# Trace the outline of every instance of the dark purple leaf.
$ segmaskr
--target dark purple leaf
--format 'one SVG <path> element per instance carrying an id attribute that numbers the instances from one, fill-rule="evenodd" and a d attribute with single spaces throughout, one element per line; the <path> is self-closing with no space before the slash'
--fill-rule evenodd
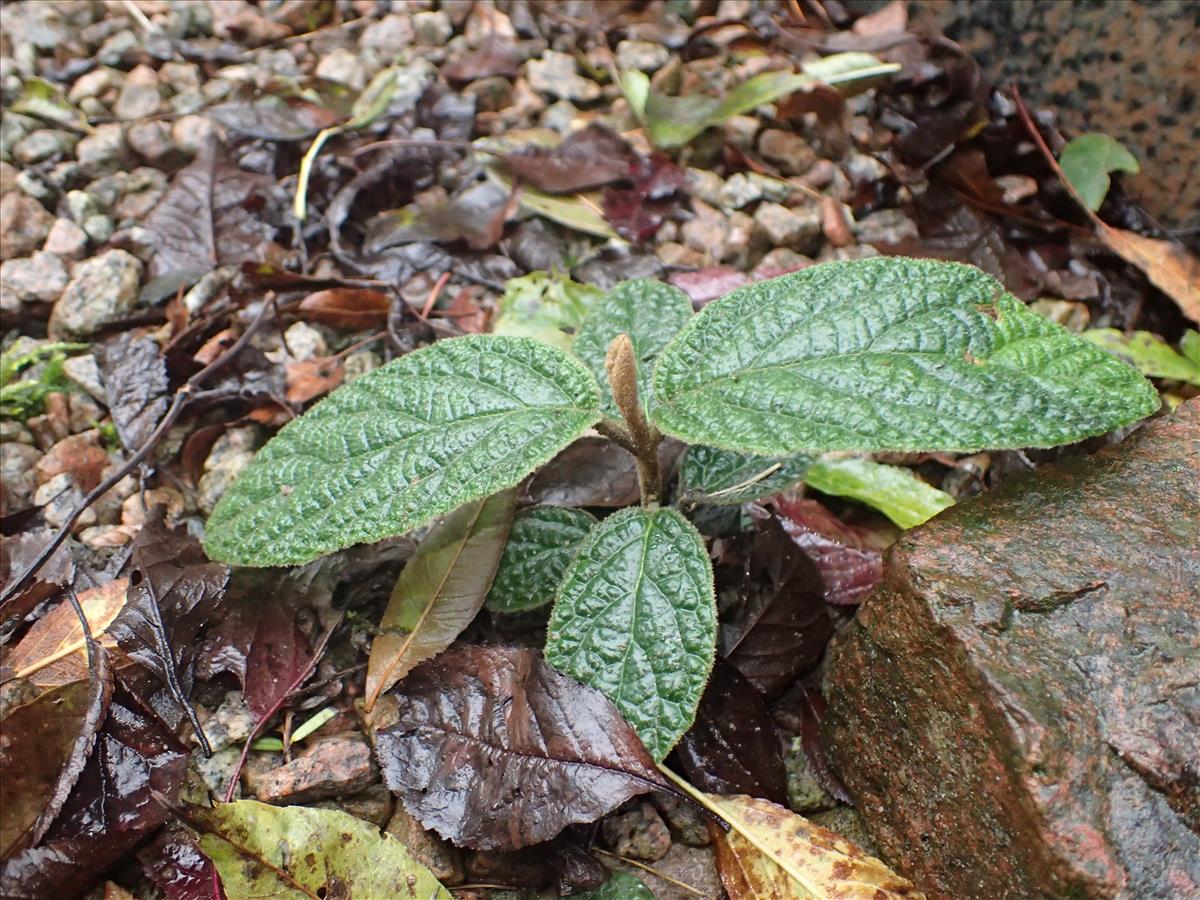
<path id="1" fill-rule="evenodd" d="M 566 247 L 562 240 L 557 237 L 541 218 L 533 218 L 521 224 L 501 245 L 502 249 L 511 259 L 528 272 L 564 270 L 566 266 Z"/>
<path id="2" fill-rule="evenodd" d="M 132 452 L 140 448 L 156 427 L 170 404 L 167 365 L 157 341 L 148 334 L 138 335 L 134 332 L 124 332 L 100 347 L 97 360 L 104 380 L 108 406 L 118 433 L 125 448 Z"/>
<path id="3" fill-rule="evenodd" d="M 622 237 L 638 242 L 647 240 L 655 234 L 663 222 L 677 213 L 681 206 L 682 192 L 687 185 L 687 176 L 664 155 L 656 152 L 649 157 L 638 159 L 631 173 L 633 185 L 628 188 L 607 188 L 603 195 L 604 217 Z"/>
<path id="4" fill-rule="evenodd" d="M 826 702 L 819 691 L 802 684 L 798 684 L 776 704 L 774 711 L 776 719 L 788 730 L 799 733 L 802 750 L 816 779 L 827 793 L 844 803 L 853 803 L 849 793 L 832 768 L 822 737 L 822 723 L 826 710 Z"/>
<path id="5" fill-rule="evenodd" d="M 624 139 L 602 125 L 592 123 L 552 147 L 530 146 L 503 156 L 506 165 L 523 181 L 542 191 L 553 194 L 577 192 L 632 178 L 639 171 L 637 155 Z"/>
<path id="6" fill-rule="evenodd" d="M 790 500 L 776 498 L 774 505 L 779 514 L 779 522 L 796 545 L 802 548 L 818 569 L 825 584 L 825 601 L 837 605 L 856 605 L 862 601 L 882 577 L 882 552 L 868 543 L 860 532 L 842 522 L 818 502 L 806 499 Z"/>
<path id="7" fill-rule="evenodd" d="M 731 664 L 718 658 L 698 709 L 695 722 L 676 747 L 675 752 L 690 781 L 701 790 L 718 794 L 746 794 L 786 805 L 787 779 L 781 743 L 766 703 L 760 692 Z"/>
<path id="8" fill-rule="evenodd" d="M 48 897 L 73 896 L 81 892 L 132 847 L 164 822 L 168 811 L 162 803 L 173 804 L 187 769 L 188 753 L 167 728 L 118 682 L 107 714 L 93 750 L 60 815 L 55 820 L 42 843 L 6 859 L 0 874 L 0 896 L 22 900 L 43 900 Z"/>
<path id="9" fill-rule="evenodd" d="M 416 668 L 392 691 L 397 703 L 398 723 L 376 734 L 376 752 L 386 784 L 425 827 L 458 844 L 484 850 L 516 849 L 549 840 L 571 823 L 595 821 L 634 795 L 670 788 L 631 727 L 603 694 L 557 673 L 534 650 L 469 646 L 450 650 Z"/>
<path id="10" fill-rule="evenodd" d="M 202 148 L 194 161 L 176 174 L 167 191 L 145 220 L 144 225 L 153 242 L 154 252 L 149 265 L 150 282 L 142 292 L 147 299 L 155 299 L 171 294 L 180 286 L 193 282 L 216 266 L 236 264 L 257 258 L 259 245 L 273 234 L 273 228 L 256 218 L 250 208 L 256 195 L 264 195 L 271 182 L 269 177 L 248 172 L 237 166 L 221 143 L 213 139 Z"/>
<path id="11" fill-rule="evenodd" d="M 293 688 L 298 678 L 312 667 L 313 657 L 308 639 L 296 623 L 294 609 L 283 601 L 263 604 L 260 599 L 257 623 L 246 659 L 244 686 L 246 704 L 258 720 L 274 713 Z"/>
<path id="12" fill-rule="evenodd" d="M 155 841 L 140 851 L 138 856 L 147 874 L 168 900 L 226 900 L 226 896 L 216 867 L 191 836 L 184 831 L 163 831 Z"/>
<path id="13" fill-rule="evenodd" d="M 825 593 L 820 573 L 808 556 L 794 543 L 778 520 L 774 517 L 757 522 L 749 555 L 745 562 L 738 604 L 726 615 L 719 632 L 719 646 L 722 654 L 758 689 L 769 696 L 784 690 L 799 676 L 812 669 L 819 660 L 833 632 L 833 626 L 825 607 Z"/>

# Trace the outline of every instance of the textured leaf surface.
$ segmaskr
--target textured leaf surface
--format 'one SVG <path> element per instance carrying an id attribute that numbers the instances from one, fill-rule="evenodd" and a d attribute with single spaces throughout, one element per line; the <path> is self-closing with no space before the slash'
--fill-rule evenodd
<path id="1" fill-rule="evenodd" d="M 616 704 L 655 758 L 661 760 L 691 724 L 715 657 L 716 617 L 712 570 L 704 543 L 692 525 L 672 509 L 650 510 L 637 508 L 613 514 L 593 530 L 566 573 L 548 626 L 547 659 L 563 672 L 602 691 Z"/>
<path id="2" fill-rule="evenodd" d="M 1064 173 L 1089 208 L 1094 211 L 1100 207 L 1110 187 L 1110 173 L 1114 171 L 1133 173 L 1139 172 L 1138 161 L 1123 144 L 1102 133 L 1093 132 L 1081 135 L 1068 143 L 1061 152 L 1059 161 Z"/>
<path id="3" fill-rule="evenodd" d="M 380 624 L 380 633 L 372 643 L 366 681 L 366 703 L 369 710 L 380 694 L 406 675 L 417 664 L 445 650 L 471 622 L 482 607 L 499 565 L 515 510 L 515 491 L 509 490 L 459 508 L 429 532 L 399 576 Z"/>
<path id="4" fill-rule="evenodd" d="M 408 811 L 426 827 L 459 844 L 479 849 L 516 849 L 549 840 L 571 823 L 595 821 L 631 797 L 652 790 L 671 790 L 638 737 L 611 701 L 601 693 L 553 670 L 534 649 L 458 646 L 415 669 L 395 690 L 398 722 L 376 734 L 376 753 L 386 785 L 402 798 Z"/>
<path id="5" fill-rule="evenodd" d="M 877 509 L 902 528 L 912 528 L 925 522 L 955 502 L 952 496 L 922 481 L 906 468 L 882 464 L 866 459 L 845 458 L 816 461 L 804 478 L 805 482 L 817 490 L 827 494 L 853 498 Z"/>
<path id="6" fill-rule="evenodd" d="M 775 494 L 802 481 L 814 459 L 807 454 L 767 457 L 700 445 L 688 447 L 681 462 L 679 478 L 679 497 L 681 502 L 735 505 Z"/>
<path id="7" fill-rule="evenodd" d="M 187 807 L 186 820 L 202 831 L 200 846 L 217 868 L 229 898 L 414 897 L 424 900 L 451 900 L 451 895 L 424 865 L 418 862 L 401 843 L 375 827 L 344 812 L 295 806 L 280 808 L 255 801 L 244 800 L 208 808 Z"/>
<path id="8" fill-rule="evenodd" d="M 545 506 L 522 510 L 515 518 L 487 599 L 487 607 L 495 612 L 510 613 L 535 609 L 550 603 L 554 598 L 567 567 L 596 521 L 595 517 L 582 510 Z"/>
<path id="9" fill-rule="evenodd" d="M 692 315 L 691 301 L 684 292 L 670 285 L 648 279 L 635 279 L 621 283 L 606 293 L 601 301 L 594 305 L 583 322 L 572 346 L 573 352 L 586 363 L 596 376 L 602 388 L 604 412 L 617 417 L 619 412 L 613 399 L 605 368 L 606 353 L 612 340 L 622 333 L 630 336 L 638 368 L 638 385 L 640 398 L 644 408 L 653 406 L 649 388 L 653 362 L 676 333 L 685 326 Z"/>
<path id="10" fill-rule="evenodd" d="M 1133 369 L 1030 311 L 984 272 L 959 264 L 892 257 L 825 264 L 744 287 L 705 307 L 662 354 L 652 380 L 657 404 L 651 415 L 662 430 L 686 441 L 766 454 L 780 454 L 806 450 L 965 450 L 1051 446 L 1081 439 L 1141 419 L 1159 407 L 1157 392 Z"/>
<path id="11" fill-rule="evenodd" d="M 468 335 L 439 342 L 364 375 L 339 390 L 278 432 L 224 496 L 209 520 L 206 547 L 213 558 L 250 566 L 297 564 L 350 545 L 403 533 L 463 504 L 511 486 L 580 435 L 598 418 L 599 393 L 594 378 L 580 363 L 558 350 L 526 338 Z"/>
<path id="12" fill-rule="evenodd" d="M 727 833 L 712 828 L 719 872 L 731 900 L 826 900 L 833 897 L 848 900 L 914 900 L 925 897 L 911 883 L 845 839 L 771 802 L 742 795 L 723 797 L 709 795 L 712 807 L 729 822 L 733 829 Z"/>

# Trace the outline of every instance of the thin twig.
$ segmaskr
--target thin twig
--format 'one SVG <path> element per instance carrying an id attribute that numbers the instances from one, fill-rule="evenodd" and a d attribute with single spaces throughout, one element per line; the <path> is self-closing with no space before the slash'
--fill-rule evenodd
<path id="1" fill-rule="evenodd" d="M 638 868 L 680 888 L 701 897 L 705 896 L 704 892 L 697 888 L 641 862 L 592 846 L 591 851 L 617 860 L 624 864 Z"/>
<path id="2" fill-rule="evenodd" d="M 448 269 L 438 278 L 430 292 L 422 309 L 418 314 L 422 320 L 428 321 L 429 316 L 440 294 L 450 277 L 451 273 Z"/>

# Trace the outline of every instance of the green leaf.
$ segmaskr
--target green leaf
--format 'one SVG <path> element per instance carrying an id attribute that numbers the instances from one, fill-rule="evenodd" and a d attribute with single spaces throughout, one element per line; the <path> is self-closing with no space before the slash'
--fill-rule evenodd
<path id="1" fill-rule="evenodd" d="M 1110 173 L 1117 170 L 1135 174 L 1140 171 L 1138 161 L 1121 143 L 1102 133 L 1093 132 L 1082 135 L 1069 142 L 1060 153 L 1059 162 L 1064 174 L 1089 208 L 1094 212 L 1099 209 L 1110 187 Z"/>
<path id="2" fill-rule="evenodd" d="M 715 658 L 716 616 L 712 569 L 703 540 L 692 525 L 673 509 L 632 508 L 613 514 L 594 528 L 565 574 L 547 629 L 546 657 L 552 665 L 581 682 L 600 690 L 615 703 L 657 761 L 663 759 L 691 724 Z"/>
<path id="3" fill-rule="evenodd" d="M 22 93 L 13 104 L 11 108 L 13 112 L 26 114 L 76 130 L 90 133 L 94 130 L 88 121 L 87 116 L 69 102 L 62 87 L 39 77 L 30 77 L 22 84 Z"/>
<path id="4" fill-rule="evenodd" d="M 770 71 L 754 76 L 719 98 L 701 95 L 667 96 L 655 91 L 644 73 L 633 71 L 620 72 L 618 81 L 631 109 L 638 118 L 644 121 L 652 141 L 660 148 L 669 149 L 684 146 L 708 127 L 821 81 L 831 85 L 872 79 L 900 70 L 898 65 L 881 63 L 869 54 L 856 52 L 835 55 L 804 67 L 804 72 L 799 74 L 786 71 Z"/>
<path id="5" fill-rule="evenodd" d="M 294 806 L 280 808 L 248 799 L 209 808 L 186 807 L 185 820 L 201 831 L 200 847 L 213 861 L 229 898 L 255 898 L 380 897 L 415 897 L 424 900 L 452 900 L 452 895 L 400 842 L 388 835 L 381 835 L 375 826 L 340 811 Z"/>
<path id="6" fill-rule="evenodd" d="M 662 431 L 685 441 L 770 455 L 808 451 L 961 450 L 1044 447 L 1073 442 L 1143 418 L 1160 407 L 1156 391 L 1137 372 L 1100 349 L 1030 311 L 990 276 L 970 266 L 939 261 L 883 257 L 856 261 L 828 263 L 738 289 L 705 307 L 661 354 L 652 379 L 657 404 L 651 416 Z"/>
<path id="7" fill-rule="evenodd" d="M 491 610 L 500 613 L 515 613 L 539 608 L 551 602 L 557 592 L 566 569 L 597 520 L 586 511 L 560 507 L 540 506 L 524 510 L 516 515 L 485 605 Z"/>
<path id="8" fill-rule="evenodd" d="M 867 459 L 846 458 L 820 460 L 815 462 L 804 478 L 805 483 L 826 494 L 853 498 L 877 509 L 902 528 L 912 528 L 925 522 L 955 502 L 953 497 L 919 479 L 907 468 L 882 464 Z"/>
<path id="9" fill-rule="evenodd" d="M 357 129 L 365 127 L 373 122 L 386 111 L 396 90 L 398 78 L 404 67 L 399 66 L 391 66 L 380 71 L 356 99 L 351 112 L 351 118 L 345 124 L 346 129 Z"/>
<path id="10" fill-rule="evenodd" d="M 685 503 L 702 503 L 720 505 L 736 505 L 772 495 L 788 488 L 803 480 L 813 460 L 811 456 L 803 454 L 768 457 L 698 445 L 687 448 L 680 465 L 679 480 L 679 500 Z"/>
<path id="11" fill-rule="evenodd" d="M 654 402 L 650 392 L 650 378 L 654 361 L 676 333 L 684 327 L 693 315 L 690 298 L 676 287 L 649 279 L 635 279 L 619 284 L 606 293 L 599 303 L 594 304 L 581 326 L 571 348 L 573 352 L 589 366 L 599 381 L 603 395 L 602 408 L 605 413 L 615 417 L 620 415 L 612 395 L 605 368 L 605 362 L 609 344 L 622 333 L 630 336 L 638 368 L 638 390 L 643 407 L 648 410 Z"/>
<path id="12" fill-rule="evenodd" d="M 575 895 L 577 900 L 655 900 L 655 895 L 640 879 L 630 874 L 619 871 L 613 871 L 607 881 L 600 887 L 583 894 Z"/>
<path id="13" fill-rule="evenodd" d="M 536 271 L 525 276 L 508 280 L 498 306 L 498 313 L 492 327 L 493 334 L 530 337 L 566 350 L 570 348 L 573 335 L 581 326 L 588 312 L 604 294 L 596 286 L 574 282 L 567 274 Z"/>
<path id="14" fill-rule="evenodd" d="M 497 571 L 515 512 L 515 490 L 508 490 L 459 508 L 430 530 L 400 574 L 380 623 L 380 632 L 372 642 L 366 678 L 365 701 L 368 712 L 381 694 L 402 678 L 419 663 L 444 651 L 472 621 L 483 605 Z"/>
<path id="15" fill-rule="evenodd" d="M 1111 352 L 1127 359 L 1146 376 L 1183 381 L 1200 387 L 1200 333 L 1189 329 L 1180 345 L 1185 354 L 1190 350 L 1193 354 L 1191 358 L 1174 350 L 1171 346 L 1150 332 L 1137 331 L 1127 335 L 1117 329 L 1091 329 L 1083 333 L 1082 337 Z"/>
<path id="16" fill-rule="evenodd" d="M 473 335 L 440 341 L 374 370 L 342 387 L 284 428 L 259 453 L 218 504 L 207 524 L 206 549 L 212 558 L 246 566 L 295 565 L 347 546 L 406 532 L 460 506 L 513 485 L 586 431 L 599 418 L 599 387 L 584 365 L 557 349 L 526 338 Z"/>

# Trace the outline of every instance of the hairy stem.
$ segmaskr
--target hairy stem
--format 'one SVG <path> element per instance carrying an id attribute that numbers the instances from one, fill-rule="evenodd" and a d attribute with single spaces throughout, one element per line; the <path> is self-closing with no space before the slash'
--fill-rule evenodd
<path id="1" fill-rule="evenodd" d="M 632 343 L 628 335 L 621 334 L 614 339 L 608 348 L 605 366 L 616 404 L 625 422 L 629 444 L 618 441 L 633 453 L 636 458 L 640 492 L 643 506 L 652 507 L 657 506 L 662 496 L 662 477 L 658 459 L 658 446 L 663 436 L 647 421 L 638 397 L 637 366 Z"/>

